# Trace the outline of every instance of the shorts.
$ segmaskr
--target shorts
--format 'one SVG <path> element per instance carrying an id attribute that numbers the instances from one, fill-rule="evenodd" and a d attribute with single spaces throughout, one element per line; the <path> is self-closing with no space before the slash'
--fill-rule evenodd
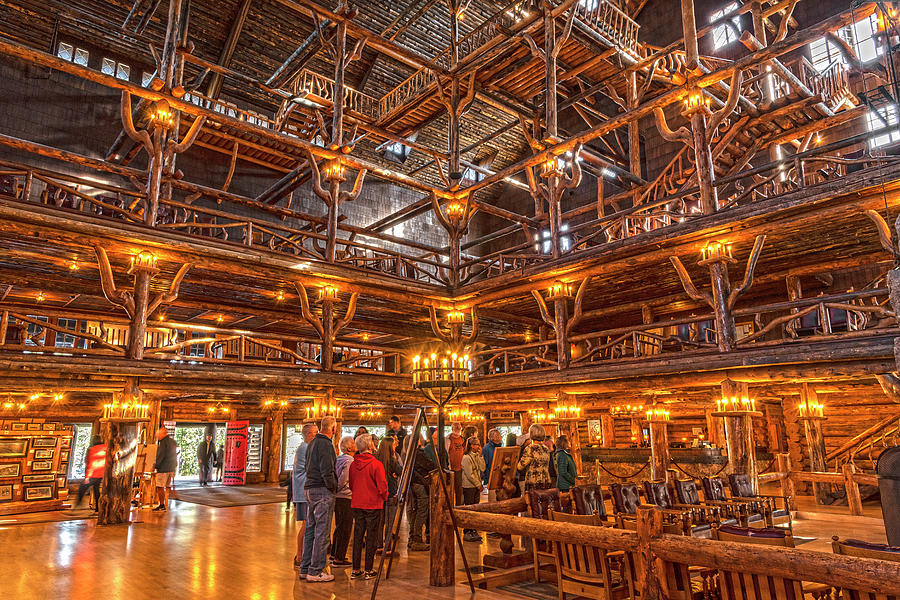
<path id="1" fill-rule="evenodd" d="M 296 502 L 294 503 L 296 514 L 296 522 L 306 521 L 307 513 L 307 502 Z"/>
<path id="2" fill-rule="evenodd" d="M 172 484 L 174 477 L 174 473 L 155 473 L 155 483 L 156 487 L 168 487 Z"/>

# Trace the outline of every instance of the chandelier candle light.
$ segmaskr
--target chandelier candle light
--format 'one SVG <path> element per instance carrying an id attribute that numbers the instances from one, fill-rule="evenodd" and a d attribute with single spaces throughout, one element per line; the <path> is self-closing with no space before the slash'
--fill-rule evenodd
<path id="1" fill-rule="evenodd" d="M 149 420 L 149 404 L 122 402 L 114 401 L 104 405 L 102 419 L 107 420 Z"/>
<path id="2" fill-rule="evenodd" d="M 306 407 L 306 420 L 318 421 L 327 416 L 332 416 L 337 420 L 341 420 L 342 406 L 338 403 L 315 399 L 311 405 Z"/>
<path id="3" fill-rule="evenodd" d="M 734 396 L 727 398 L 721 398 L 717 400 L 717 408 L 719 413 L 756 413 L 756 407 L 755 400 L 745 396 L 738 397 Z"/>
<path id="4" fill-rule="evenodd" d="M 433 352 L 424 358 L 420 355 L 414 356 L 412 367 L 413 388 L 418 390 L 432 403 L 438 408 L 437 423 L 437 448 L 444 449 L 444 408 L 458 397 L 462 389 L 469 385 L 469 356 L 459 354 L 448 349 L 441 354 Z"/>
<path id="5" fill-rule="evenodd" d="M 646 417 L 647 421 L 652 423 L 657 422 L 657 423 L 668 422 L 670 419 L 670 410 L 663 408 L 654 407 L 646 410 Z"/>
<path id="6" fill-rule="evenodd" d="M 799 419 L 824 419 L 824 404 L 805 398 L 803 398 L 798 405 L 799 415 Z"/>
<path id="7" fill-rule="evenodd" d="M 613 417 L 628 418 L 633 418 L 644 412 L 644 405 L 634 405 L 628 404 L 626 405 L 618 405 L 610 408 L 610 413 Z"/>

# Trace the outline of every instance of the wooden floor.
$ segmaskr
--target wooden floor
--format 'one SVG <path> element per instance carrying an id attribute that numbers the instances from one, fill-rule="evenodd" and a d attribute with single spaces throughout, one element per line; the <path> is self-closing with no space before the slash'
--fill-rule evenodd
<path id="1" fill-rule="evenodd" d="M 139 512 L 139 521 L 130 526 L 97 527 L 94 520 L 21 524 L 0 523 L 0 582 L 0 597 L 18 600 L 60 598 L 75 600 L 101 598 L 144 600 L 200 598 L 212 600 L 241 599 L 278 600 L 287 598 L 368 600 L 373 582 L 363 580 L 349 581 L 347 569 L 335 569 L 336 581 L 328 584 L 300 582 L 290 564 L 295 551 L 295 523 L 282 504 L 216 508 L 175 501 L 170 512 L 161 514 L 144 510 Z M 408 558 L 404 544 L 389 581 L 382 583 L 377 597 L 392 600 L 421 597 L 438 600 L 469 598 L 461 561 L 457 556 L 457 585 L 453 588 L 428 588 L 428 553 L 415 553 Z M 800 547 L 829 552 L 831 534 L 884 542 L 884 530 L 876 519 L 807 512 L 807 519 L 795 522 L 795 535 L 818 538 Z M 482 553 L 497 550 L 493 539 L 488 545 L 466 544 L 470 565 L 480 565 Z M 475 596 L 481 600 L 522 597 L 506 593 L 479 590 Z"/>

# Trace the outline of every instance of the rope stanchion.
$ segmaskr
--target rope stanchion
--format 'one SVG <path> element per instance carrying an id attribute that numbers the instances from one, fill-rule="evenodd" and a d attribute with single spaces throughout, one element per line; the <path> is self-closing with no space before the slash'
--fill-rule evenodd
<path id="1" fill-rule="evenodd" d="M 645 470 L 650 464 L 650 459 L 645 463 L 645 464 L 632 474 L 625 476 L 618 475 L 612 472 L 608 469 L 601 463 L 598 462 L 597 464 L 601 469 L 614 478 L 619 479 L 625 481 L 629 480 L 635 477 Z"/>
<path id="2" fill-rule="evenodd" d="M 670 459 L 670 463 L 679 471 L 688 477 L 692 479 L 701 479 L 703 475 L 694 475 L 686 471 L 675 461 Z M 723 472 L 730 462 L 726 460 L 726 462 L 714 473 L 709 476 L 716 477 Z"/>

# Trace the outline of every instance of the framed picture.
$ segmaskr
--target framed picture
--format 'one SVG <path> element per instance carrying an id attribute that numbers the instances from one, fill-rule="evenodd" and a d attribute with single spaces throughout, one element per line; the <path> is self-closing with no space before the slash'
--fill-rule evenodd
<path id="1" fill-rule="evenodd" d="M 503 481 L 504 469 L 511 468 L 515 470 L 520 448 L 517 446 L 495 448 L 494 456 L 489 476 L 488 489 L 492 490 L 501 489 Z"/>
<path id="2" fill-rule="evenodd" d="M 588 434 L 588 438 L 589 442 L 599 442 L 602 438 L 601 420 L 588 420 L 587 423 Z"/>
<path id="3" fill-rule="evenodd" d="M 0 502 L 8 502 L 12 501 L 13 497 L 13 488 L 12 484 L 8 484 L 4 485 L 0 485 Z"/>
<path id="4" fill-rule="evenodd" d="M 5 439 L 0 439 L 0 458 L 11 457 L 23 457 L 27 454 L 28 444 L 28 438 L 9 438 Z"/>
<path id="5" fill-rule="evenodd" d="M 45 431 L 54 431 L 55 429 L 55 423 L 49 422 L 51 423 L 43 423 L 42 426 L 42 430 Z"/>
<path id="6" fill-rule="evenodd" d="M 21 464 L 17 462 L 18 463 L 6 463 L 0 464 L 0 478 L 14 478 L 19 476 L 21 469 Z"/>
<path id="7" fill-rule="evenodd" d="M 28 423 L 27 426 L 27 431 L 40 431 L 41 429 L 41 424 L 37 423 Z"/>
<path id="8" fill-rule="evenodd" d="M 11 425 L 11 430 L 14 431 L 26 431 L 26 423 L 20 422 L 13 422 Z"/>
<path id="9" fill-rule="evenodd" d="M 72 438 L 70 437 L 64 437 L 66 438 L 62 438 L 60 446 L 62 448 L 70 448 L 71 446 Z"/>
<path id="10" fill-rule="evenodd" d="M 45 449 L 36 449 L 34 452 L 34 459 L 52 459 L 55 451 L 55 449 L 51 448 Z"/>
<path id="11" fill-rule="evenodd" d="M 39 486 L 29 486 L 24 488 L 24 500 L 29 501 L 53 499 L 53 486 L 43 485 Z"/>
<path id="12" fill-rule="evenodd" d="M 22 479 L 23 483 L 50 482 L 54 481 L 55 475 L 53 474 L 32 474 L 28 475 L 24 475 Z"/>
<path id="13" fill-rule="evenodd" d="M 32 448 L 55 448 L 56 444 L 56 437 L 33 437 Z"/>
<path id="14" fill-rule="evenodd" d="M 69 451 L 65 451 L 60 453 L 60 461 L 63 462 L 68 462 L 69 458 Z"/>
<path id="15" fill-rule="evenodd" d="M 34 461 L 32 464 L 32 471 L 48 471 L 52 470 L 52 460 L 45 460 L 41 461 Z"/>

